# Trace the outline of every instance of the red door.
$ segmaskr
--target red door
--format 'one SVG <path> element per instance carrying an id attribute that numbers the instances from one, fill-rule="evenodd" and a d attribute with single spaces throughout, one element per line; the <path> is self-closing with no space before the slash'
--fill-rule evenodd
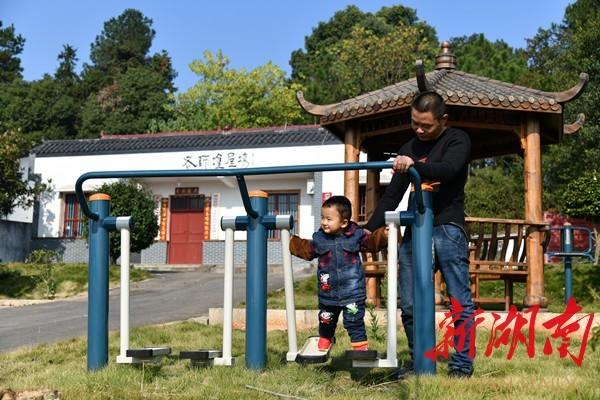
<path id="1" fill-rule="evenodd" d="M 202 207 L 194 208 L 193 206 L 199 203 L 189 196 L 185 198 L 175 196 L 171 198 L 171 208 L 170 237 L 168 254 L 169 264 L 202 264 L 202 247 L 204 236 L 204 213 Z"/>

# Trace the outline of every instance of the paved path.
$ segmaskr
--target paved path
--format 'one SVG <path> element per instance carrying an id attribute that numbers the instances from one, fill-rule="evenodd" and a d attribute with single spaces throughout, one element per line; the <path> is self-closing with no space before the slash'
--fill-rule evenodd
<path id="1" fill-rule="evenodd" d="M 222 307 L 223 297 L 223 275 L 219 273 L 198 271 L 186 272 L 162 272 L 153 274 L 154 278 L 131 285 L 130 300 L 130 327 L 183 320 L 208 314 L 209 307 Z M 6 352 L 24 346 L 63 340 L 87 334 L 87 297 L 21 307 L 0 308 L 0 352 Z M 109 330 L 117 330 L 119 322 L 119 288 L 110 291 L 109 304 Z M 234 305 L 245 300 L 245 274 L 236 272 L 234 282 Z M 283 276 L 281 272 L 268 272 L 268 291 L 283 287 Z M 295 270 L 295 277 L 306 276 L 307 272 L 297 274 Z"/>

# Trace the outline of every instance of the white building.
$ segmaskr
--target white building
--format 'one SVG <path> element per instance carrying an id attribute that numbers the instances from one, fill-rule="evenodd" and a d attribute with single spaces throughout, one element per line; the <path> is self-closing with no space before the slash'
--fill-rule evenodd
<path id="1" fill-rule="evenodd" d="M 222 131 L 106 136 L 99 139 L 48 141 L 33 150 L 33 170 L 44 180 L 51 179 L 51 191 L 40 202 L 35 213 L 32 248 L 48 248 L 59 252 L 65 262 L 87 262 L 87 247 L 82 235 L 83 220 L 74 192 L 75 181 L 84 173 L 94 171 L 110 171 L 238 168 L 338 163 L 344 162 L 344 144 L 328 131 L 317 126 L 290 126 L 285 127 Z M 154 194 L 159 231 L 155 243 L 139 255 L 136 261 L 147 264 L 221 264 L 223 260 L 223 246 L 224 234 L 220 228 L 220 217 L 245 214 L 236 180 L 232 177 L 187 177 L 183 178 L 148 178 L 139 180 L 147 185 Z M 301 173 L 246 177 L 248 190 L 263 190 L 269 194 L 268 212 L 279 214 L 293 214 L 296 223 L 295 233 L 308 239 L 318 227 L 320 208 L 323 198 L 344 193 L 344 171 Z M 245 262 L 245 232 L 236 232 L 236 263 Z M 269 240 L 269 263 L 281 262 L 279 241 Z M 84 186 L 85 194 L 91 194 L 104 180 L 87 180 Z M 389 182 L 389 171 L 383 171 L 381 182 Z M 365 171 L 361 171 L 361 181 L 365 182 Z M 360 215 L 352 219 L 360 220 L 365 217 Z"/>

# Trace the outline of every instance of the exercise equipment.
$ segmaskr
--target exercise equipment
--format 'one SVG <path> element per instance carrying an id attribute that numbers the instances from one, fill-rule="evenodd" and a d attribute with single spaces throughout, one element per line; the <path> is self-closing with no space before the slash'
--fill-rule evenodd
<path id="1" fill-rule="evenodd" d="M 376 170 L 392 167 L 392 162 L 380 162 L 323 164 L 231 169 L 195 170 L 98 171 L 84 173 L 75 182 L 75 193 L 83 214 L 89 218 L 89 261 L 87 370 L 93 371 L 103 368 L 108 361 L 108 232 L 115 228 L 115 217 L 109 216 L 109 195 L 97 194 L 90 196 L 90 208 L 83 190 L 83 184 L 90 179 L 200 177 L 236 177 L 247 216 L 235 217 L 236 230 L 240 224 L 247 231 L 246 330 L 246 367 L 255 370 L 264 370 L 266 366 L 266 308 L 267 286 L 266 272 L 267 230 L 274 229 L 276 216 L 267 215 L 267 193 L 257 191 L 249 194 L 244 176 L 371 169 Z M 420 177 L 413 167 L 409 171 L 416 189 L 415 194 L 418 213 L 407 215 L 402 220 L 414 219 L 414 226 L 423 226 L 422 235 L 413 239 L 413 255 L 426 268 L 417 268 L 415 278 L 418 283 L 415 292 L 420 295 L 415 297 L 415 373 L 435 373 L 435 365 L 424 358 L 424 352 L 435 345 L 435 334 L 432 279 L 428 279 L 427 273 L 431 274 L 431 262 L 427 268 L 427 260 L 431 261 L 431 226 L 427 235 L 427 218 L 431 218 L 430 198 L 426 213 L 422 195 Z"/>
<path id="2" fill-rule="evenodd" d="M 148 347 L 133 349 L 129 349 L 130 309 L 130 280 L 129 276 L 130 258 L 130 231 L 133 226 L 133 219 L 129 216 L 124 217 L 116 217 L 115 224 L 115 229 L 119 230 L 121 241 L 120 265 L 120 352 L 115 361 L 119 364 L 159 363 L 164 356 L 171 354 L 171 348 L 167 347 Z"/>

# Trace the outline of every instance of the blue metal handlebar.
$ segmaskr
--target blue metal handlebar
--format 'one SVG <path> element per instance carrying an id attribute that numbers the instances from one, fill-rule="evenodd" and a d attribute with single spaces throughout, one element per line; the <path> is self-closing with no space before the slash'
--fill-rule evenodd
<path id="1" fill-rule="evenodd" d="M 573 251 L 564 251 L 561 247 L 561 251 L 547 251 L 546 254 L 550 257 L 587 257 L 590 261 L 594 261 L 594 257 L 593 253 L 594 247 L 594 243 L 593 234 L 592 230 L 586 227 L 576 226 L 570 226 L 573 233 L 576 231 L 583 231 L 587 232 L 588 238 L 588 245 L 585 250 Z M 563 227 L 555 227 L 550 229 L 550 231 L 562 231 L 566 228 Z"/>
<path id="2" fill-rule="evenodd" d="M 92 212 L 89 208 L 82 188 L 85 181 L 92 179 L 137 178 L 194 177 L 202 177 L 233 176 L 237 179 L 245 209 L 248 215 L 257 216 L 256 211 L 252 209 L 244 178 L 246 176 L 291 173 L 352 170 L 371 169 L 383 169 L 392 167 L 392 162 L 387 161 L 383 162 L 351 163 L 320 164 L 254 168 L 232 169 L 194 170 L 145 170 L 123 171 L 105 171 L 89 172 L 80 176 L 76 182 L 75 187 L 76 196 L 82 211 L 87 217 L 93 220 L 99 220 L 99 215 Z M 415 188 L 415 196 L 418 212 L 423 214 L 425 210 L 421 186 L 421 178 L 414 167 L 410 167 L 408 171 Z"/>

